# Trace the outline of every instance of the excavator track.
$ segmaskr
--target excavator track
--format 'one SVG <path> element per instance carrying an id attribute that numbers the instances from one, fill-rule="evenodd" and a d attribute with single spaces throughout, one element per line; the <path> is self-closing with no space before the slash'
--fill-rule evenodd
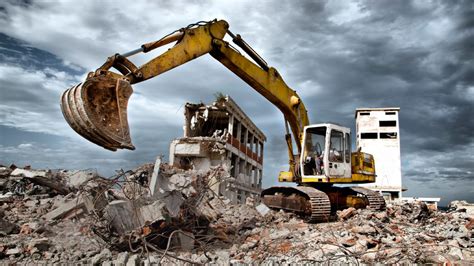
<path id="1" fill-rule="evenodd" d="M 318 195 L 316 196 L 310 197 L 311 211 L 311 215 L 308 220 L 308 222 L 318 222 L 329 221 L 330 216 L 331 212 L 331 207 L 329 199 L 326 195 L 320 196 L 322 195 Z"/>
<path id="2" fill-rule="evenodd" d="M 297 186 L 299 187 L 274 187 L 262 191 L 262 198 L 264 203 L 269 207 L 275 209 L 281 209 L 297 213 L 309 222 L 313 223 L 320 222 L 326 222 L 330 220 L 331 214 L 331 204 L 329 198 L 326 193 L 311 187 Z"/>
<path id="3" fill-rule="evenodd" d="M 351 187 L 352 190 L 356 192 L 365 196 L 369 203 L 366 208 L 368 209 L 375 210 L 384 210 L 386 206 L 385 200 L 384 200 L 383 196 L 379 193 L 363 187 Z"/>
<path id="4" fill-rule="evenodd" d="M 309 197 L 309 201 L 311 206 L 311 215 L 307 219 L 308 222 L 324 222 L 329 220 L 331 213 L 331 204 L 329 198 L 326 193 L 311 187 L 301 187 L 303 186 L 295 188 L 304 193 Z"/>

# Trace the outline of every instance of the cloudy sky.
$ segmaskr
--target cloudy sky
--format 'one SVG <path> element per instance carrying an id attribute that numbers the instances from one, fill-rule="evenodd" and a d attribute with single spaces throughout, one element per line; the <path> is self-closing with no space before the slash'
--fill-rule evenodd
<path id="1" fill-rule="evenodd" d="M 111 1 L 11 1 L 0 2 L 0 164 L 14 163 L 20 166 L 29 164 L 36 168 L 95 168 L 105 175 L 112 175 L 114 169 L 128 169 L 153 160 L 159 153 L 168 156 L 168 146 L 171 139 L 182 135 L 183 107 L 184 102 L 213 101 L 215 91 L 231 95 L 268 137 L 265 149 L 264 186 L 275 185 L 278 171 L 287 169 L 283 118 L 278 110 L 211 57 L 207 55 L 149 81 L 136 85 L 129 106 L 129 120 L 136 151 L 109 152 L 78 136 L 65 122 L 59 109 L 59 97 L 64 90 L 83 80 L 86 72 L 97 69 L 111 54 L 126 52 L 193 22 L 217 18 L 228 20 L 232 32 L 241 34 L 268 63 L 278 69 L 290 87 L 297 90 L 307 106 L 312 123 L 332 121 L 354 128 L 354 109 L 360 107 L 401 106 L 400 117 L 403 185 L 408 189 L 404 196 L 440 196 L 443 204 L 454 199 L 466 199 L 474 202 L 474 47 L 474 1 L 466 1 L 209 1 Z M 131 58 L 140 65 L 157 53 Z"/>

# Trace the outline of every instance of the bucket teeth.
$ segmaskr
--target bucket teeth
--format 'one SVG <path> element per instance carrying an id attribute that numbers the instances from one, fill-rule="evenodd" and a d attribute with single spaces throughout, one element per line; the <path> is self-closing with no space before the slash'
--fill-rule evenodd
<path id="1" fill-rule="evenodd" d="M 115 151 L 118 149 L 135 149 L 131 142 L 127 117 L 127 109 L 128 101 L 133 91 L 129 82 L 123 79 L 118 79 L 105 75 L 89 78 L 83 83 L 81 83 L 65 91 L 61 97 L 61 107 L 63 115 L 70 126 L 79 134 L 90 141 L 109 150 Z"/>

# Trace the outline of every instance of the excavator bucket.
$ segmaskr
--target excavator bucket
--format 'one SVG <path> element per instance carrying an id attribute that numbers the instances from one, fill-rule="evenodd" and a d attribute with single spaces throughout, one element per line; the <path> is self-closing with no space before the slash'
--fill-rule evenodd
<path id="1" fill-rule="evenodd" d="M 101 75 L 97 76 L 88 77 L 85 82 L 79 84 L 65 91 L 61 97 L 61 106 L 62 112 L 67 122 L 76 132 L 90 141 L 109 150 L 115 151 L 118 149 L 135 149 L 131 142 L 130 134 L 127 119 L 127 109 L 128 101 L 133 91 L 132 87 L 127 80 L 109 75 Z"/>

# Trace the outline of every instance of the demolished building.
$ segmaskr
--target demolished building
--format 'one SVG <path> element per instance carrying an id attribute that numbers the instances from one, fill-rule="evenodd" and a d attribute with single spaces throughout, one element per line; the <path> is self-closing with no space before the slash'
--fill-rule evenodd
<path id="1" fill-rule="evenodd" d="M 218 194 L 226 197 L 234 203 L 245 203 L 249 198 L 257 200 L 261 192 L 263 172 L 263 154 L 266 137 L 263 133 L 229 96 L 222 96 L 210 105 L 190 103 L 186 103 L 185 110 L 184 137 L 173 140 L 170 145 L 170 156 L 169 161 L 171 165 L 183 169 L 205 170 L 213 166 L 221 165 L 228 168 L 231 178 L 214 183 L 213 190 Z"/>

